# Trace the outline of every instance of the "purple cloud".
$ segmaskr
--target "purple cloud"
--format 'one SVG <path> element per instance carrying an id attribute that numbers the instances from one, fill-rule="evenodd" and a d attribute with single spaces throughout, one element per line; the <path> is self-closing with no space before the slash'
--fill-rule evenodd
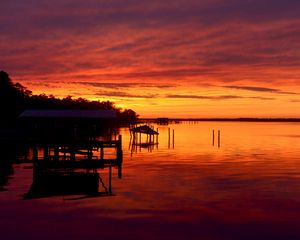
<path id="1" fill-rule="evenodd" d="M 260 96 L 247 97 L 235 95 L 228 95 L 212 96 L 194 95 L 172 94 L 165 96 L 168 98 L 186 99 L 199 99 L 216 100 L 220 100 L 237 99 L 251 99 L 268 100 L 275 100 L 275 98 L 259 97 Z"/>
<path id="2" fill-rule="evenodd" d="M 233 89 L 244 90 L 260 92 L 269 92 L 279 94 L 290 94 L 294 95 L 299 93 L 283 91 L 278 89 L 262 87 L 248 86 L 235 86 L 231 85 L 233 86 L 222 86 L 225 88 L 229 88 Z"/>
<path id="3" fill-rule="evenodd" d="M 200 1 L 188 0 L 158 1 L 130 0 L 126 1 L 120 0 L 107 1 L 91 0 L 82 1 L 76 0 L 55 0 L 51 1 L 41 0 L 32 0 L 26 1 L 13 0 L 0 2 L 2 10 L 0 32 L 1 67 L 13 75 L 29 80 L 47 75 L 50 82 L 58 76 L 71 81 L 70 76 L 88 74 L 92 77 L 101 76 L 93 81 L 133 79 L 140 81 L 147 79 L 162 81 L 182 81 L 193 78 L 194 82 L 209 78 L 216 82 L 233 82 L 245 79 L 256 81 L 277 81 L 276 76 L 281 80 L 298 82 L 300 78 L 290 76 L 299 72 L 300 50 L 300 2 L 295 0 L 251 0 L 247 1 L 233 0 L 206 0 Z M 281 76 L 269 69 L 282 68 Z"/>

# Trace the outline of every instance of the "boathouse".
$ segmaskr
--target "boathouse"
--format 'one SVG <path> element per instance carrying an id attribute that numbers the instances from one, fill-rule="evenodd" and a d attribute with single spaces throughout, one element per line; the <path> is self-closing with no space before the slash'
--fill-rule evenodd
<path id="1" fill-rule="evenodd" d="M 84 136 L 103 135 L 111 134 L 115 125 L 117 121 L 117 115 L 115 111 L 111 110 L 45 110 L 25 110 L 19 117 L 20 123 L 29 135 L 35 136 L 46 137 L 52 137 L 56 138 L 61 137 L 73 138 L 82 135 Z"/>
<path id="2" fill-rule="evenodd" d="M 158 142 L 158 135 L 159 135 L 158 131 L 156 131 L 151 127 L 147 125 L 143 125 L 139 126 L 131 128 L 130 129 L 131 136 L 133 136 L 133 142 L 131 142 L 135 145 L 143 145 L 147 146 L 155 144 L 159 143 Z M 142 140 L 142 134 L 146 135 L 146 142 L 143 143 Z M 154 136 L 156 136 L 156 140 L 155 142 Z"/>
<path id="3" fill-rule="evenodd" d="M 118 177 L 121 178 L 122 174 L 122 137 L 120 134 L 117 139 L 112 139 L 111 133 L 116 124 L 117 116 L 116 112 L 108 110 L 27 110 L 21 114 L 19 118 L 24 127 L 29 133 L 27 136 L 27 144 L 31 150 L 31 154 L 25 156 L 24 161 L 29 161 L 33 163 L 33 183 L 28 193 L 25 197 L 28 198 L 61 194 L 76 194 L 80 193 L 91 194 L 98 194 L 98 190 L 101 184 L 104 188 L 106 194 L 111 194 L 111 174 L 112 168 L 118 168 Z M 105 187 L 100 175 L 99 169 L 109 168 L 108 187 Z"/>
<path id="4" fill-rule="evenodd" d="M 51 122 L 55 121 L 72 123 L 76 122 L 77 123 L 84 122 L 95 123 L 104 122 L 108 123 L 117 118 L 116 112 L 112 110 L 26 110 L 18 117 L 21 119 L 26 121 L 43 122 Z"/>

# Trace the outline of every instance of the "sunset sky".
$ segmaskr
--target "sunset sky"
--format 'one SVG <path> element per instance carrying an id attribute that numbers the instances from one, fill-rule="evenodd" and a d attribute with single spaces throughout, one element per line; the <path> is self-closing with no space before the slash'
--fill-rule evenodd
<path id="1" fill-rule="evenodd" d="M 0 69 L 9 73 L 14 82 L 20 82 L 35 94 L 46 93 L 60 97 L 71 96 L 91 99 L 114 101 L 118 107 L 133 109 L 143 117 L 300 117 L 300 0 L 99 0 L 2 0 L 0 4 Z"/>

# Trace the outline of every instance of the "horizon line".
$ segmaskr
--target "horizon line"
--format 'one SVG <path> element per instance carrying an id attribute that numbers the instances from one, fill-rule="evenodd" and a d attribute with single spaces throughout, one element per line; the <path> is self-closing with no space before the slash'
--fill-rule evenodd
<path id="1" fill-rule="evenodd" d="M 176 118 L 170 117 L 172 118 L 164 117 L 152 117 L 146 118 L 148 117 L 141 117 L 143 118 L 138 118 L 138 120 L 145 121 L 245 121 L 268 122 L 300 122 L 300 118 L 286 117 L 287 118 L 282 117 L 278 118 L 279 117 L 274 118 L 270 117 L 271 118 L 260 118 L 255 117 L 253 118 L 249 117 L 229 118 L 224 117 L 224 118 L 219 117 L 213 118 L 212 117 L 208 118 Z"/>

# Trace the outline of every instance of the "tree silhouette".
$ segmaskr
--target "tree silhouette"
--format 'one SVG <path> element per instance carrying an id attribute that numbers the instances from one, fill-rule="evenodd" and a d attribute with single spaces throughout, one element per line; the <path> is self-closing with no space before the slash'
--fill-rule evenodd
<path id="1" fill-rule="evenodd" d="M 115 110 L 118 115 L 120 120 L 126 122 L 131 122 L 136 121 L 138 116 L 134 111 L 130 109 L 126 109 L 122 111 L 122 109 L 116 107 L 114 103 L 109 101 L 90 101 L 86 99 L 82 98 L 73 99 L 72 96 L 68 96 L 62 99 L 57 98 L 52 95 L 41 94 L 39 95 L 33 95 L 31 91 L 19 83 L 13 84 L 8 74 L 4 71 L 0 71 L 0 106 L 1 116 L 3 116 L 0 121 L 4 121 L 8 122 L 17 118 L 20 114 L 20 113 L 26 109 L 77 109 L 84 110 L 82 109 L 91 110 Z"/>
<path id="2" fill-rule="evenodd" d="M 20 114 L 24 108 L 24 100 L 27 93 L 25 88 L 21 88 L 22 85 L 18 83 L 15 86 L 12 82 L 9 76 L 6 72 L 2 71 L 0 71 L 0 107 L 1 115 L 3 116 L 2 119 L 5 119 L 10 120 L 14 118 Z"/>

